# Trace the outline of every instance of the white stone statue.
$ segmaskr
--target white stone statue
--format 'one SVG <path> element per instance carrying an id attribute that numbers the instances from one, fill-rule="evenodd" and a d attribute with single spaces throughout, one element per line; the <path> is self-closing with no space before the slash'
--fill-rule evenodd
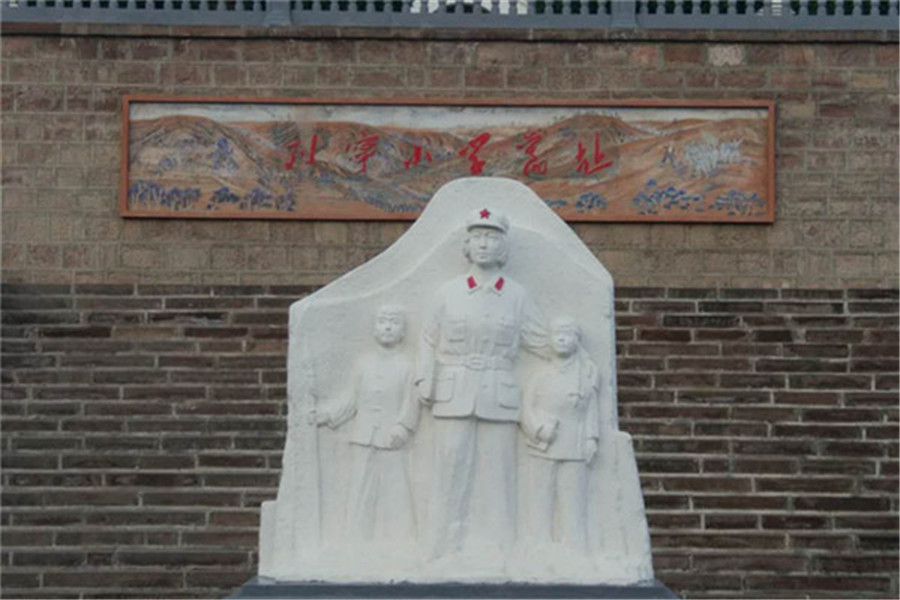
<path id="1" fill-rule="evenodd" d="M 385 252 L 291 307 L 288 367 L 288 428 L 277 500 L 262 503 L 260 542 L 260 575 L 284 581 L 377 582 L 499 582 L 628 584 L 651 581 L 653 574 L 644 506 L 630 436 L 617 430 L 613 282 L 605 269 L 565 223 L 524 184 L 501 178 L 464 178 L 441 187 L 415 224 Z M 372 307 L 406 305 L 406 323 L 397 309 L 378 310 L 372 344 Z M 546 329 L 542 315 L 573 315 Z"/>

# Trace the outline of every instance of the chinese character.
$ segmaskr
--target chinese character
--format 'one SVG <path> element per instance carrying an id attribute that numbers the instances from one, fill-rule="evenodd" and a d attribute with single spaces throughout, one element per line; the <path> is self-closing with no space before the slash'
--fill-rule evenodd
<path id="1" fill-rule="evenodd" d="M 576 171 L 581 172 L 586 175 L 590 175 L 612 166 L 613 162 L 612 160 L 604 162 L 606 155 L 600 151 L 600 134 L 595 132 L 593 159 L 589 162 L 586 157 L 587 151 L 581 141 L 578 142 L 578 149 L 576 158 L 577 162 Z"/>
<path id="2" fill-rule="evenodd" d="M 546 159 L 538 159 L 535 155 L 536 149 L 542 138 L 542 134 L 538 131 L 533 131 L 524 133 L 525 143 L 516 146 L 517 149 L 523 149 L 529 157 L 524 164 L 522 174 L 526 176 L 533 172 L 540 174 L 546 174 L 547 170 L 547 163 Z"/>
<path id="3" fill-rule="evenodd" d="M 423 158 L 423 153 L 425 158 L 428 162 L 432 162 L 432 156 L 429 152 L 425 151 L 424 154 L 421 146 L 415 146 L 413 155 L 409 160 L 404 161 L 404 165 L 407 170 L 409 169 L 411 165 L 419 165 Z"/>
<path id="4" fill-rule="evenodd" d="M 364 130 L 362 133 L 363 137 L 355 142 L 353 145 L 354 152 L 353 159 L 362 166 L 359 173 L 367 173 L 367 163 L 370 158 L 375 155 L 379 138 L 378 134 L 367 134 Z M 350 144 L 344 149 L 349 152 Z"/>
<path id="5" fill-rule="evenodd" d="M 470 162 L 470 173 L 473 175 L 478 175 L 482 173 L 484 165 L 487 163 L 480 159 L 477 155 L 484 145 L 490 140 L 490 133 L 482 133 L 470 141 L 466 147 L 459 151 L 459 156 L 467 156 Z"/>
<path id="6" fill-rule="evenodd" d="M 295 164 L 299 156 L 301 158 L 307 155 L 307 150 L 300 150 L 302 143 L 302 137 L 296 141 L 287 144 L 287 148 L 288 148 L 293 150 L 289 160 L 284 163 L 285 170 L 290 170 Z M 315 155 L 318 136 L 313 134 L 306 163 L 312 166 L 315 162 Z"/>

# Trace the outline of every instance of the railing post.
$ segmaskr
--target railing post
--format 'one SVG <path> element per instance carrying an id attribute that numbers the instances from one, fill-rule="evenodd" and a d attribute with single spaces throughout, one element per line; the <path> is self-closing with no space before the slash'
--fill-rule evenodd
<path id="1" fill-rule="evenodd" d="M 290 2 L 285 1 L 269 0 L 266 4 L 266 14 L 263 23 L 266 26 L 288 26 L 292 25 L 290 9 Z"/>
<path id="2" fill-rule="evenodd" d="M 611 4 L 611 28 L 637 28 L 638 26 L 636 15 L 636 4 L 635 0 L 614 0 Z"/>

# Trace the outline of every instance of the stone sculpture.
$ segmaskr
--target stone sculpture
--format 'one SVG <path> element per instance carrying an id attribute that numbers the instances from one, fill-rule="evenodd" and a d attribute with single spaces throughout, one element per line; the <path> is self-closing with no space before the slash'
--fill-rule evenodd
<path id="1" fill-rule="evenodd" d="M 284 581 L 379 582 L 500 582 L 628 584 L 653 580 L 649 539 L 630 436 L 617 430 L 612 279 L 574 233 L 527 186 L 502 178 L 465 178 L 443 186 L 411 229 L 384 253 L 291 307 L 288 379 L 288 430 L 277 500 L 263 503 L 260 542 L 260 575 Z M 377 311 L 374 352 L 370 336 L 372 308 L 400 302 L 409 307 L 404 329 L 396 309 Z M 555 319 L 549 332 L 543 315 L 572 315 L 576 318 Z"/>

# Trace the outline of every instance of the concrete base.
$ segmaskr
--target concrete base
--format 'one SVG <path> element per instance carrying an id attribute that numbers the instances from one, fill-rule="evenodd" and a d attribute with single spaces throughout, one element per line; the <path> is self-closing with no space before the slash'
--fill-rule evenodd
<path id="1" fill-rule="evenodd" d="M 479 599 L 483 598 L 522 599 L 646 599 L 678 599 L 677 595 L 657 580 L 647 585 L 620 586 L 612 585 L 535 584 L 508 583 L 504 584 L 475 584 L 453 583 L 427 584 L 400 583 L 394 584 L 345 584 L 314 582 L 284 582 L 255 576 L 232 594 L 229 599 L 316 599 Z"/>

